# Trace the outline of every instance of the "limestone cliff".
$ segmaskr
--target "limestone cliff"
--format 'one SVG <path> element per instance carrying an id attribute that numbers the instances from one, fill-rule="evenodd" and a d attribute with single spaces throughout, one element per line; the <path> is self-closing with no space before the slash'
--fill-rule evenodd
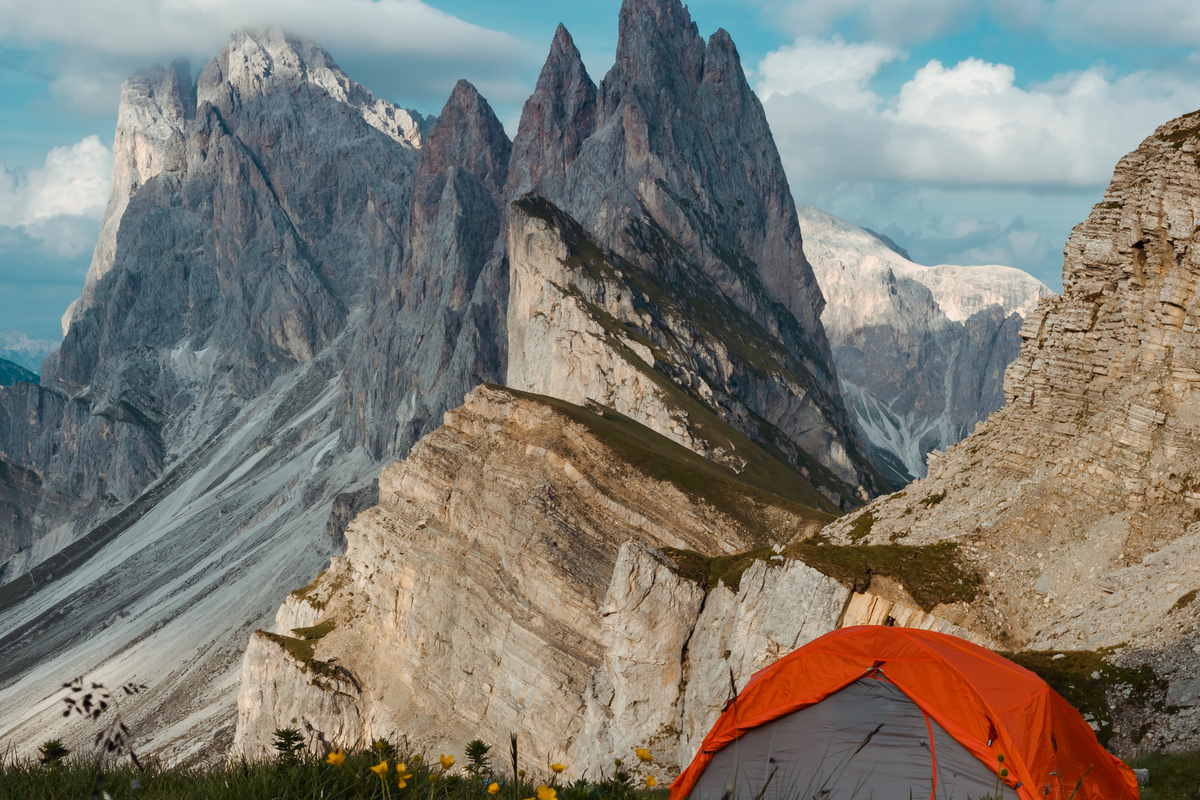
<path id="1" fill-rule="evenodd" d="M 1194 244 L 1200 206 L 1200 115 L 1199 111 L 1167 123 L 1119 162 L 1103 199 L 1071 234 L 1065 249 L 1063 295 L 1043 300 L 1022 326 L 1022 351 L 1005 376 L 1006 405 L 967 439 L 930 463 L 929 477 L 830 528 L 836 536 L 869 530 L 869 539 L 926 543 L 950 539 L 977 547 L 989 569 L 1007 634 L 1016 646 L 1034 649 L 1095 650 L 1114 647 L 1110 657 L 1127 666 L 1150 665 L 1167 687 L 1155 713 L 1141 719 L 1141 730 L 1126 730 L 1126 746 L 1195 747 L 1200 741 L 1200 659 L 1193 648 L 1199 631 L 1193 600 L 1200 585 L 1200 563 L 1193 554 L 1200 537 L 1200 362 L 1200 252 Z"/>
<path id="2" fill-rule="evenodd" d="M 779 462 L 758 463 L 737 473 L 698 456 L 616 412 L 495 387 L 481 387 L 380 479 L 380 504 L 358 516 L 347 529 L 348 546 L 312 584 L 292 594 L 278 615 L 275 630 L 255 634 L 244 657 L 236 750 L 263 753 L 275 727 L 309 726 L 340 742 L 364 741 L 377 734 L 407 735 L 416 745 L 457 750 L 477 736 L 496 742 L 518 730 L 533 763 L 550 754 L 570 762 L 573 774 L 602 769 L 640 743 L 655 746 L 666 770 L 687 759 L 730 693 L 766 662 L 839 625 L 888 621 L 958 631 L 975 580 L 964 571 L 943 596 L 907 592 L 923 565 L 938 560 L 952 573 L 956 562 L 935 551 L 835 547 L 812 537 L 829 516 L 789 499 L 804 481 Z"/>

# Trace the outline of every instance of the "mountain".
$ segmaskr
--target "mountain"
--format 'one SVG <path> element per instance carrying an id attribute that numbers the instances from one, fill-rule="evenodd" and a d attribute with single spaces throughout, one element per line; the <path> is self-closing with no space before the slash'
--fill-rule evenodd
<path id="1" fill-rule="evenodd" d="M 837 507 L 851 507 L 883 487 L 842 403 L 819 315 L 824 300 L 803 250 L 793 200 L 761 105 L 747 84 L 733 40 L 721 29 L 704 41 L 682 5 L 674 0 L 629 0 L 622 5 L 616 63 L 598 87 L 593 84 L 568 33 L 560 26 L 514 141 L 509 186 L 508 253 L 511 261 L 508 385 L 577 402 L 593 398 L 710 457 L 735 460 L 742 457 L 728 438 L 712 439 L 711 414 L 803 471 Z"/>
<path id="2" fill-rule="evenodd" d="M 25 334 L 15 331 L 0 331 L 0 358 L 10 361 L 32 372 L 36 373 L 40 371 L 43 359 L 57 346 L 53 342 L 33 339 Z"/>
<path id="3" fill-rule="evenodd" d="M 827 302 L 821 318 L 828 335 L 841 386 L 855 420 L 882 465 L 892 465 L 891 479 L 899 486 L 925 474 L 926 454 L 955 444 L 971 432 L 977 423 L 1001 406 L 1004 370 L 1017 355 L 1020 325 L 1051 292 L 1041 282 L 1021 270 L 1000 266 L 921 266 L 899 252 L 893 243 L 811 207 L 799 209 L 805 249 Z"/>
<path id="4" fill-rule="evenodd" d="M 784 497 L 790 528 L 806 529 L 866 500 L 883 486 L 841 399 L 819 315 L 823 300 L 803 251 L 794 207 L 762 109 L 748 88 L 727 34 L 703 42 L 678 0 L 627 0 L 616 67 L 599 87 L 591 83 L 566 30 L 560 31 L 514 143 L 473 85 L 460 81 L 436 119 L 391 106 L 349 79 L 320 47 L 275 30 L 240 32 L 194 79 L 183 65 L 153 69 L 126 83 L 118 116 L 112 197 L 83 294 L 67 315 L 65 341 L 46 361 L 41 386 L 21 384 L 0 392 L 0 511 L 13 522 L 0 537 L 0 732 L 10 742 L 73 734 L 50 708 L 61 677 L 86 673 L 118 684 L 133 671 L 153 686 L 126 710 L 149 747 L 181 757 L 216 757 L 234 738 L 236 689 L 245 644 L 291 590 L 306 583 L 349 542 L 346 526 L 361 510 L 391 501 L 377 482 L 382 466 L 404 456 L 479 384 L 504 384 L 583 405 L 594 395 L 646 437 L 655 432 L 738 480 Z M 725 549 L 741 547 L 746 533 L 728 529 Z M 619 541 L 597 550 L 606 565 Z"/>
<path id="5" fill-rule="evenodd" d="M 20 384 L 0 393 L 0 510 L 19 523 L 0 536 L 0 619 L 4 619 L 0 693 L 5 739 L 44 728 L 43 708 L 24 699 L 45 696 L 62 674 L 127 672 L 159 678 L 131 719 L 178 723 L 157 728 L 155 742 L 187 754 L 233 736 L 232 699 L 243 642 L 289 588 L 307 581 L 341 544 L 341 523 L 372 500 L 380 460 L 360 442 L 347 393 L 371 390 L 348 379 L 375 352 L 361 343 L 376 307 L 400 280 L 414 303 L 374 312 L 404 330 L 430 330 L 439 321 L 470 350 L 477 338 L 445 308 L 416 302 L 418 288 L 444 280 L 470 294 L 473 266 L 450 259 L 460 243 L 476 241 L 453 207 L 453 192 L 434 188 L 470 184 L 473 164 L 447 156 L 436 135 L 453 142 L 458 132 L 378 100 L 344 75 L 322 49 L 274 30 L 238 33 L 193 83 L 179 65 L 136 76 L 122 92 L 110 219 L 97 245 L 94 268 L 59 350 L 48 358 L 41 387 Z M 502 378 L 503 364 L 427 350 L 409 370 L 447 388 L 444 405 L 429 411 L 405 396 L 379 397 L 379 415 L 404 431 L 433 425 L 478 377 Z M 411 258 L 417 186 L 429 188 L 418 207 L 436 212 L 425 232 L 444 247 L 445 260 Z M 499 127 L 485 102 L 464 109 L 484 126 Z M 504 298 L 488 295 L 496 317 Z"/>
<path id="6" fill-rule="evenodd" d="M 1198 503 L 1200 432 L 1196 401 L 1200 378 L 1196 296 L 1200 275 L 1192 221 L 1200 202 L 1200 111 L 1167 122 L 1118 163 L 1104 197 L 1070 235 L 1065 248 L 1062 295 L 1044 301 L 1023 323 L 1021 353 L 1006 374 L 1005 405 L 961 443 L 931 460 L 928 477 L 825 529 L 834 538 L 926 544 L 950 540 L 976 551 L 976 562 L 988 570 L 988 592 L 998 612 L 992 624 L 1017 647 L 1040 651 L 1082 651 L 1103 674 L 1140 675 L 1140 691 L 1107 693 L 1115 744 L 1125 749 L 1194 749 L 1200 741 L 1200 656 L 1194 648 L 1200 629 L 1193 602 L 1200 584 Z"/>
<path id="7" fill-rule="evenodd" d="M 36 383 L 39 377 L 34 373 L 18 364 L 6 359 L 0 358 L 0 387 L 5 386 L 9 386 L 15 383 L 20 382 Z"/>

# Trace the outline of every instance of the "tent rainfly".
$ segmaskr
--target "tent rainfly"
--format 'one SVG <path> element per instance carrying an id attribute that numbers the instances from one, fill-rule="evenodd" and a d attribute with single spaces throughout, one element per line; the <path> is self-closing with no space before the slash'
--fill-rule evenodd
<path id="1" fill-rule="evenodd" d="M 784 800 L 911 800 L 1136 800 L 1140 793 L 1131 768 L 1103 748 L 1080 713 L 1035 674 L 986 649 L 952 636 L 923 630 L 863 625 L 838 630 L 820 637 L 758 672 L 727 706 L 703 742 L 694 760 L 671 786 L 670 800 Z"/>

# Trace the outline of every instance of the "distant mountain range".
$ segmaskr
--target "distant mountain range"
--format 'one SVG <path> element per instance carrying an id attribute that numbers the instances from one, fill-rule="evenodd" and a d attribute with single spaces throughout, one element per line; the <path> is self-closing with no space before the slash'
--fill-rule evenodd
<path id="1" fill-rule="evenodd" d="M 40 371 L 42 361 L 57 347 L 57 343 L 45 340 L 35 340 L 22 333 L 14 331 L 0 331 L 0 358 L 10 361 L 35 373 Z"/>

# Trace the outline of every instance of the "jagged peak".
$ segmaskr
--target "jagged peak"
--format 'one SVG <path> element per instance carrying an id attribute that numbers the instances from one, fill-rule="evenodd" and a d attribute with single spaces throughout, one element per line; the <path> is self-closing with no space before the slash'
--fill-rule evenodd
<path id="1" fill-rule="evenodd" d="M 314 41 L 289 33 L 276 26 L 261 28 L 248 28 L 235 32 L 222 52 L 207 65 L 200 75 L 197 92 L 197 104 L 208 103 L 228 111 L 253 98 L 278 88 L 292 87 L 307 83 L 324 91 L 332 98 L 358 110 L 365 122 L 401 144 L 416 148 L 421 147 L 430 122 L 416 111 L 399 107 L 377 97 L 366 88 L 349 78 L 328 52 Z"/>
<path id="2" fill-rule="evenodd" d="M 506 180 L 511 144 L 500 121 L 488 102 L 472 83 L 461 78 L 455 85 L 434 126 L 427 137 L 422 168 L 426 174 L 438 174 L 453 166 L 458 166 L 474 174 L 492 191 L 499 192 Z"/>
<path id="3" fill-rule="evenodd" d="M 575 159 L 584 140 L 593 132 L 596 122 L 596 101 L 597 89 L 568 30 L 561 23 L 556 29 L 549 53 L 540 73 L 535 90 L 525 103 L 513 149 L 514 153 L 510 176 L 510 194 L 519 194 L 532 190 L 548 175 L 559 176 Z"/>
<path id="4" fill-rule="evenodd" d="M 738 90 L 749 92 L 749 85 L 746 80 L 739 53 L 731 35 L 723 28 L 718 28 L 709 38 L 706 47 L 704 65 L 704 82 L 709 84 L 733 82 Z"/>
<path id="5" fill-rule="evenodd" d="M 168 64 L 160 64 L 141 70 L 123 81 L 118 108 L 118 129 L 161 123 L 176 124 L 182 120 L 195 117 L 195 86 L 188 61 L 181 59 Z"/>
<path id="6" fill-rule="evenodd" d="M 619 33 L 615 65 L 604 81 L 606 89 L 616 89 L 622 84 L 649 84 L 672 85 L 681 80 L 697 83 L 702 75 L 705 45 L 687 8 L 678 0 L 623 0 L 619 18 Z"/>

